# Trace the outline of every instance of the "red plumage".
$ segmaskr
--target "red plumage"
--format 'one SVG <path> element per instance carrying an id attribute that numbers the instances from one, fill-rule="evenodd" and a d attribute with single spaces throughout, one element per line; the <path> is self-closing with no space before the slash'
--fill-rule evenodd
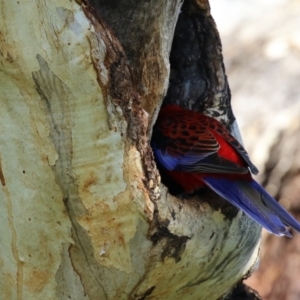
<path id="1" fill-rule="evenodd" d="M 154 128 L 151 144 L 159 167 L 188 193 L 195 191 L 204 185 L 210 188 L 231 203 L 241 209 L 252 218 L 271 232 L 280 235 L 290 236 L 285 226 L 291 226 L 300 232 L 300 224 L 291 216 L 252 178 L 251 173 L 257 174 L 258 170 L 251 162 L 247 153 L 243 147 L 220 122 L 215 119 L 194 111 L 186 110 L 176 105 L 169 105 L 162 108 Z"/>
<path id="2" fill-rule="evenodd" d="M 193 150 L 197 156 L 216 153 L 219 159 L 210 163 L 210 172 L 183 172 L 171 170 L 166 170 L 166 173 L 174 180 L 181 185 L 186 192 L 191 192 L 204 185 L 202 178 L 213 173 L 215 177 L 224 176 L 224 172 L 227 178 L 236 179 L 242 177 L 249 180 L 251 176 L 247 168 L 248 164 L 252 166 L 256 173 L 256 169 L 252 164 L 248 157 L 248 162 L 242 157 L 241 153 L 245 156 L 249 157 L 241 144 L 236 140 L 222 124 L 215 119 L 194 111 L 185 110 L 179 106 L 171 105 L 162 108 L 158 117 L 155 129 L 158 128 L 163 137 L 162 144 L 165 143 L 166 151 L 173 156 L 184 155 Z M 232 164 L 223 166 L 222 170 L 220 170 L 220 159 L 224 159 L 224 161 L 232 162 Z"/>

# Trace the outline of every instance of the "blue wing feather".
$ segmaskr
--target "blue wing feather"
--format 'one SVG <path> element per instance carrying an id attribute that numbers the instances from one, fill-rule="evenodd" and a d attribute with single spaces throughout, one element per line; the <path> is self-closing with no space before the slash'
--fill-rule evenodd
<path id="1" fill-rule="evenodd" d="M 156 146 L 155 142 L 152 142 L 152 148 L 154 152 L 156 160 L 159 164 L 165 168 L 170 171 L 176 171 L 200 173 L 212 173 L 235 174 L 245 174 L 249 173 L 248 168 L 240 166 L 232 161 L 219 157 L 216 153 L 212 152 L 208 152 L 200 154 L 192 152 L 192 150 L 185 154 L 173 154 L 168 153 L 167 148 L 164 150 L 160 149 Z"/>
<path id="2" fill-rule="evenodd" d="M 254 180 L 250 181 L 244 180 L 234 180 L 236 181 L 220 178 L 206 177 L 202 178 L 209 187 L 232 204 L 241 209 L 248 215 L 256 221 L 262 226 L 272 233 L 280 236 L 285 235 L 291 238 L 291 235 L 285 226 L 289 226 L 300 232 L 300 223 L 295 219 L 271 196 Z"/>
<path id="3" fill-rule="evenodd" d="M 199 155 L 198 153 L 194 153 L 190 152 L 183 155 L 181 155 L 177 154 L 176 156 L 173 154 L 169 154 L 167 150 L 162 150 L 157 147 L 155 143 L 156 142 L 152 142 L 152 148 L 154 152 L 155 156 L 155 157 L 160 164 L 165 168 L 170 171 L 174 170 L 178 168 L 178 166 L 192 166 L 196 164 L 212 153 L 207 153 Z"/>

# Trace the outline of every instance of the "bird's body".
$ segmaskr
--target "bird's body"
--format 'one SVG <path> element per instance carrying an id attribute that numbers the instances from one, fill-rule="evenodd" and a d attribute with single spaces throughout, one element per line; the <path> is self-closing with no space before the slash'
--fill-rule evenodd
<path id="1" fill-rule="evenodd" d="M 234 205 L 241 209 L 262 226 L 273 234 L 291 236 L 286 227 L 290 226 L 300 232 L 300 224 L 279 204 L 252 178 L 251 173 L 257 174 L 258 170 L 251 162 L 247 153 L 242 146 L 221 123 L 214 119 L 197 112 L 190 111 L 174 105 L 169 105 L 162 108 L 155 124 L 151 143 L 157 162 L 169 177 L 181 186 L 185 192 L 190 193 L 204 186 L 208 187 Z"/>

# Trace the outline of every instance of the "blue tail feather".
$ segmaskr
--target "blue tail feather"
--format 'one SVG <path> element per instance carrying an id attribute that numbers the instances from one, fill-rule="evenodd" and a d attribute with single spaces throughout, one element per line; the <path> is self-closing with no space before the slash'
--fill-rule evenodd
<path id="1" fill-rule="evenodd" d="M 269 194 L 254 180 L 250 181 L 244 180 L 233 180 L 221 178 L 206 177 L 202 179 L 208 186 L 218 194 L 235 206 L 243 210 L 248 215 L 266 229 L 272 233 L 280 236 L 285 235 L 291 237 L 291 236 L 286 227 L 289 226 L 300 232 L 300 223 L 295 219 Z"/>

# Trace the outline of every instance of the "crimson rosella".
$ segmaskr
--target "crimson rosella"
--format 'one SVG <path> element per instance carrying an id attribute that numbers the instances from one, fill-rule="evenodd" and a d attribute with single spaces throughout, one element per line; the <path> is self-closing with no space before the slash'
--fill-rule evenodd
<path id="1" fill-rule="evenodd" d="M 193 111 L 187 110 L 175 105 L 169 105 L 162 108 L 155 124 L 151 143 L 157 163 L 167 174 L 173 180 L 182 187 L 185 192 L 190 193 L 202 187 L 206 186 L 225 199 L 243 211 L 249 216 L 273 234 L 291 236 L 287 229 L 287 225 L 300 232 L 300 224 L 271 196 L 252 178 L 251 173 L 257 174 L 258 170 L 251 162 L 247 153 L 243 147 L 220 122 L 215 119 Z"/>

